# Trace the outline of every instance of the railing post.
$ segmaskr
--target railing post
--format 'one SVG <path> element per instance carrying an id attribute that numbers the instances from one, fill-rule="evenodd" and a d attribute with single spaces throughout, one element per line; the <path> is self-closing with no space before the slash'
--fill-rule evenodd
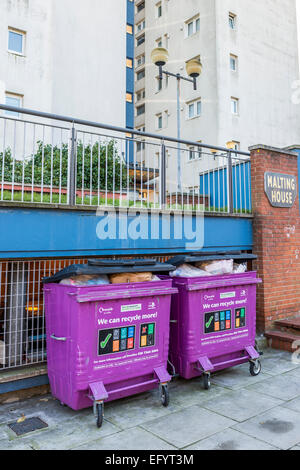
<path id="1" fill-rule="evenodd" d="M 73 125 L 71 130 L 70 141 L 70 145 L 68 167 L 68 204 L 72 206 L 76 205 L 76 178 L 77 156 L 77 132 Z"/>
<path id="2" fill-rule="evenodd" d="M 160 204 L 161 208 L 164 208 L 166 204 L 166 147 L 164 143 L 163 143 L 161 147 L 161 160 L 160 179 L 161 183 L 160 186 L 161 190 L 160 199 Z"/>
<path id="3" fill-rule="evenodd" d="M 232 169 L 233 171 L 232 164 L 232 155 L 230 151 L 228 153 L 228 212 L 231 214 L 233 214 L 234 210 L 233 203 L 233 178 Z"/>

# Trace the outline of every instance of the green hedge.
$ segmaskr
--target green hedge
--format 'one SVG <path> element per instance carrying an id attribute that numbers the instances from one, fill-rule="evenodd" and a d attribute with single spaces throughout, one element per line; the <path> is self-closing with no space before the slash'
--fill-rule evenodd
<path id="1" fill-rule="evenodd" d="M 41 185 L 42 181 L 42 169 L 43 171 L 43 184 L 49 186 L 57 186 L 67 187 L 68 171 L 68 145 L 63 143 L 62 148 L 48 144 L 43 146 L 43 142 L 37 141 L 37 149 L 36 155 L 28 157 L 23 160 L 13 160 L 12 153 L 10 148 L 6 149 L 4 161 L 4 176 L 3 180 L 6 182 L 22 183 L 24 174 L 24 184 L 32 184 Z M 107 190 L 120 190 L 120 177 L 122 180 L 122 188 L 127 187 L 127 166 L 120 159 L 118 155 L 115 141 L 111 140 L 107 146 L 96 143 L 92 147 L 89 145 L 85 146 L 79 141 L 77 148 L 77 187 L 82 189 L 82 174 L 84 165 L 84 189 L 90 189 L 91 183 L 91 170 L 92 172 L 92 190 L 98 190 L 98 174 L 100 166 L 100 188 L 104 189 L 106 184 L 106 168 L 107 170 Z M 0 155 L 0 181 L 2 181 L 3 163 L 3 151 Z M 113 173 L 115 176 L 115 184 L 113 189 Z M 133 179 L 129 177 L 130 185 Z M 91 163 L 91 154 L 92 156 L 92 166 Z"/>

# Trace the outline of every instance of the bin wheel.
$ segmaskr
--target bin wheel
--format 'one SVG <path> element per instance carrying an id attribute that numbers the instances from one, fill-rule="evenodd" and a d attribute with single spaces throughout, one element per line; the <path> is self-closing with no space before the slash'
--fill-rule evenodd
<path id="1" fill-rule="evenodd" d="M 210 374 L 205 374 L 207 373 L 203 374 L 203 382 L 204 388 L 205 390 L 209 390 L 211 387 Z"/>
<path id="2" fill-rule="evenodd" d="M 254 362 L 250 362 L 250 366 L 249 367 L 250 373 L 252 376 L 256 376 L 260 374 L 261 370 L 261 362 L 258 360 Z"/>
<path id="3" fill-rule="evenodd" d="M 96 408 L 97 426 L 98 428 L 102 428 L 101 427 L 103 423 L 104 409 L 103 403 L 97 403 Z"/>
<path id="4" fill-rule="evenodd" d="M 161 402 L 164 407 L 167 407 L 169 404 L 169 392 L 168 385 L 162 385 L 161 390 Z"/>

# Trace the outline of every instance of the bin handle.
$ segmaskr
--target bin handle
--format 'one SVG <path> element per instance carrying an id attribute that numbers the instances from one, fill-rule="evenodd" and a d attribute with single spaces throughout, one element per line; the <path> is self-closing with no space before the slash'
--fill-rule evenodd
<path id="1" fill-rule="evenodd" d="M 58 341 L 67 341 L 67 338 L 65 337 L 57 337 L 53 334 L 49 336 L 51 337 L 50 338 L 55 340 Z"/>

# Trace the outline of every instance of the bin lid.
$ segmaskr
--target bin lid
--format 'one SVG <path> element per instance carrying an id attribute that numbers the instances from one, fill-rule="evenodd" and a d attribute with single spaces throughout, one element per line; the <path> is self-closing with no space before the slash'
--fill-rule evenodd
<path id="1" fill-rule="evenodd" d="M 240 261 L 240 262 L 252 260 L 257 259 L 257 255 L 247 253 L 243 253 L 240 251 L 217 251 L 215 252 L 196 252 L 183 255 L 178 255 L 168 260 L 168 264 L 169 263 L 177 267 L 185 263 L 190 263 L 188 264 L 205 261 L 223 260 L 232 259 L 235 261 Z"/>
<path id="2" fill-rule="evenodd" d="M 52 276 L 43 278 L 43 284 L 54 283 L 59 283 L 61 280 L 78 275 L 99 275 L 108 274 L 131 273 L 147 272 L 158 273 L 164 273 L 176 270 L 176 267 L 168 263 L 161 263 L 155 262 L 155 264 L 147 264 L 125 265 L 120 263 L 111 265 L 93 265 L 87 264 L 83 265 L 77 264 L 72 265 L 65 268 L 53 275 Z"/>

